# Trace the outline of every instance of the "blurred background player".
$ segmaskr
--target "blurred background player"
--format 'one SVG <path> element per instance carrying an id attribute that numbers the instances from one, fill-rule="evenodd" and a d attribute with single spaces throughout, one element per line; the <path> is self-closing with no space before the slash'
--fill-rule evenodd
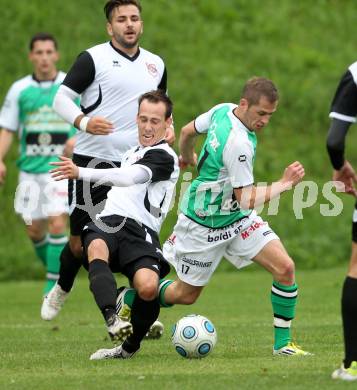
<path id="1" fill-rule="evenodd" d="M 343 187 L 339 189 L 357 198 L 357 188 L 356 190 L 357 177 L 356 173 L 349 161 L 345 159 L 344 153 L 346 136 L 351 124 L 356 123 L 357 109 L 357 62 L 354 62 L 347 70 L 342 77 L 332 102 L 330 113 L 329 115 L 332 119 L 327 138 L 327 148 L 333 168 L 333 180 L 342 182 Z M 341 303 L 345 353 L 345 357 L 342 366 L 333 372 L 332 377 L 338 379 L 349 381 L 357 380 L 357 200 L 356 202 L 353 215 L 352 228 L 352 251 L 348 271 L 343 286 Z"/>
<path id="2" fill-rule="evenodd" d="M 15 209 L 25 220 L 27 233 L 33 244 L 37 254 L 47 269 L 47 280 L 44 290 L 45 294 L 51 289 L 58 278 L 59 268 L 59 256 L 67 240 L 66 235 L 66 225 L 68 210 L 66 182 L 57 183 L 53 180 L 48 172 L 51 168 L 49 163 L 58 160 L 58 156 L 64 153 L 70 155 L 73 148 L 75 129 L 59 117 L 52 107 L 54 97 L 65 76 L 63 72 L 57 70 L 56 65 L 59 58 L 57 43 L 54 37 L 47 33 L 40 33 L 33 36 L 30 41 L 29 59 L 33 66 L 33 73 L 15 82 L 9 90 L 0 114 L 0 125 L 2 129 L 0 136 L 0 184 L 4 184 L 6 175 L 5 157 L 12 143 L 15 132 L 19 134 L 19 157 L 17 163 L 20 171 L 19 180 L 19 185 L 16 192 Z"/>
<path id="3" fill-rule="evenodd" d="M 123 154 L 132 147 L 138 144 L 136 117 L 138 110 L 138 99 L 143 93 L 156 89 L 167 91 L 167 74 L 165 64 L 160 57 L 140 47 L 139 40 L 143 31 L 143 22 L 141 18 L 141 6 L 138 0 L 111 0 L 106 3 L 104 10 L 107 20 L 107 31 L 112 40 L 93 47 L 81 53 L 68 73 L 55 99 L 55 110 L 67 121 L 81 130 L 78 135 L 73 157 L 74 164 L 83 167 L 110 168 L 114 166 L 119 167 Z M 80 236 L 85 225 L 95 218 L 95 215 L 103 209 L 105 200 L 110 187 L 104 186 L 83 185 L 81 180 L 70 181 L 69 192 L 70 214 L 70 225 L 71 233 L 69 243 L 64 249 L 61 255 L 60 275 L 56 289 L 43 306 L 41 312 L 42 319 L 53 320 L 64 303 L 64 298 L 71 289 L 82 262 L 82 247 Z M 174 131 L 171 125 L 166 132 L 166 140 L 171 144 L 174 140 Z M 72 102 L 81 95 L 81 110 Z"/>

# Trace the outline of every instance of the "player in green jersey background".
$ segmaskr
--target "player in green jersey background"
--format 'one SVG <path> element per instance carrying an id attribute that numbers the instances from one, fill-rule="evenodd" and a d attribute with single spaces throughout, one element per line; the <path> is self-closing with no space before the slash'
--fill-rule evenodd
<path id="1" fill-rule="evenodd" d="M 19 157 L 17 161 L 17 165 L 20 171 L 19 180 L 14 203 L 16 212 L 21 215 L 25 222 L 28 237 L 32 240 L 36 253 L 45 266 L 47 271 L 44 292 L 48 292 L 58 278 L 59 266 L 59 256 L 63 247 L 67 241 L 66 232 L 66 226 L 68 210 L 67 195 L 67 183 L 57 184 L 50 176 L 49 171 L 51 167 L 48 163 L 59 160 L 57 156 L 63 153 L 70 154 L 73 148 L 75 129 L 60 118 L 52 108 L 54 96 L 66 74 L 57 70 L 56 66 L 59 56 L 56 39 L 51 35 L 46 33 L 40 33 L 33 36 L 30 41 L 29 59 L 33 66 L 33 74 L 24 77 L 14 83 L 10 88 L 5 99 L 0 115 L 0 125 L 2 129 L 0 135 L 0 185 L 4 184 L 6 175 L 5 157 L 13 141 L 14 134 L 18 132 L 19 142 Z"/>

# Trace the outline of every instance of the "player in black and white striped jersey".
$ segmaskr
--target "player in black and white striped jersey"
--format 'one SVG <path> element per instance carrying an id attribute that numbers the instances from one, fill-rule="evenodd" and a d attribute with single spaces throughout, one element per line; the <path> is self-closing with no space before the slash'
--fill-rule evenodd
<path id="1" fill-rule="evenodd" d="M 58 166 L 53 171 L 53 176 L 58 180 L 79 178 L 87 182 L 108 183 L 113 186 L 110 190 L 103 210 L 94 221 L 85 226 L 82 235 L 83 248 L 88 260 L 90 287 L 99 308 L 104 316 L 109 334 L 114 341 L 122 341 L 128 336 L 123 345 L 110 350 L 110 357 L 129 358 L 140 348 L 140 343 L 158 316 L 160 309 L 159 301 L 157 296 L 159 279 L 168 274 L 170 268 L 162 253 L 158 235 L 161 225 L 169 210 L 175 187 L 179 174 L 178 157 L 164 139 L 166 127 L 171 121 L 172 102 L 162 91 L 153 91 L 143 95 L 139 100 L 139 111 L 137 117 L 139 133 L 139 146 L 133 148 L 124 154 L 121 168 L 105 169 L 106 170 L 77 167 L 70 159 L 62 157 L 62 162 L 51 164 Z M 130 280 L 137 293 L 131 310 L 131 323 L 120 319 L 115 312 L 117 289 L 115 279 L 112 272 L 121 272 Z M 106 358 L 106 350 L 101 350 L 90 357 L 93 359 Z"/>
<path id="2" fill-rule="evenodd" d="M 104 8 L 107 19 L 107 29 L 112 41 L 92 47 L 80 54 L 67 75 L 55 98 L 54 108 L 62 117 L 80 129 L 74 151 L 73 159 L 76 164 L 83 167 L 90 165 L 100 169 L 110 168 L 114 165 L 119 167 L 124 153 L 137 143 L 137 128 L 135 120 L 138 106 L 138 97 L 144 93 L 156 89 L 167 91 L 167 74 L 164 62 L 160 57 L 140 47 L 138 42 L 142 33 L 141 7 L 138 0 L 109 0 Z M 80 237 L 83 227 L 93 219 L 93 215 L 101 211 L 110 186 L 103 186 L 84 185 L 82 180 L 76 180 L 69 183 L 70 225 L 71 233 L 69 243 L 62 252 L 60 274 L 58 285 L 65 294 L 70 291 L 82 261 L 82 246 Z M 48 306 L 42 305 L 41 317 L 46 320 L 52 320 L 57 314 L 59 310 L 49 310 Z M 174 140 L 174 131 L 171 124 L 166 131 L 166 140 L 171 144 Z M 73 100 L 81 95 L 81 109 L 75 106 Z M 63 303 L 61 298 L 59 304 L 53 302 L 55 307 Z"/>
<path id="3" fill-rule="evenodd" d="M 356 185 L 357 181 L 357 175 L 354 169 L 348 160 L 344 157 L 346 135 L 349 129 L 352 124 L 357 122 L 357 62 L 353 62 L 349 67 L 342 77 L 338 86 L 331 106 L 330 117 L 332 120 L 327 139 L 327 147 L 331 162 L 334 169 L 333 176 L 333 180 L 342 182 L 344 186 L 341 190 L 357 198 L 357 193 Z M 345 349 L 345 358 L 341 367 L 333 372 L 332 377 L 338 379 L 349 381 L 357 380 L 357 199 L 354 211 L 352 225 L 352 250 L 348 272 L 344 282 L 341 301 L 344 339 Z"/>

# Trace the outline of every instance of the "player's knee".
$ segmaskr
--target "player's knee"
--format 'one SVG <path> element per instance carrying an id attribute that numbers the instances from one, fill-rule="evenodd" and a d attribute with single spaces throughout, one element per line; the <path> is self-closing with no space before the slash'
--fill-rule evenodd
<path id="1" fill-rule="evenodd" d="M 288 258 L 287 260 L 280 264 L 277 270 L 277 279 L 283 282 L 289 282 L 293 283 L 295 274 L 295 265 L 292 259 Z"/>
<path id="2" fill-rule="evenodd" d="M 155 299 L 158 295 L 158 287 L 157 283 L 153 283 L 149 281 L 145 283 L 141 283 L 139 287 L 137 289 L 138 294 L 140 298 L 146 301 L 151 301 Z"/>
<path id="3" fill-rule="evenodd" d="M 98 238 L 91 241 L 88 247 L 87 253 L 88 257 L 88 259 L 98 259 L 96 258 L 103 259 L 107 259 L 108 257 L 108 249 L 107 245 L 104 240 Z"/>

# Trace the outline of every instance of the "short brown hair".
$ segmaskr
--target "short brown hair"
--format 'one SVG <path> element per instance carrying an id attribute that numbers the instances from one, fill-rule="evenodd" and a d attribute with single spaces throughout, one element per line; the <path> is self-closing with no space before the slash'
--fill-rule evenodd
<path id="1" fill-rule="evenodd" d="M 152 103 L 157 103 L 161 102 L 165 104 L 166 108 L 165 117 L 165 119 L 168 119 L 172 114 L 173 108 L 173 104 L 171 100 L 165 92 L 159 89 L 160 90 L 155 90 L 147 92 L 140 96 L 138 101 L 139 105 L 139 109 L 141 104 L 144 100 L 147 100 Z"/>
<path id="2" fill-rule="evenodd" d="M 30 38 L 29 47 L 30 51 L 32 51 L 34 47 L 35 42 L 38 41 L 45 41 L 49 40 L 53 42 L 56 50 L 58 49 L 58 46 L 57 41 L 52 34 L 44 32 L 40 32 L 32 36 L 31 40 Z"/>
<path id="3" fill-rule="evenodd" d="M 140 0 L 110 0 L 105 4 L 104 8 L 104 12 L 108 21 L 110 22 L 112 17 L 112 12 L 114 8 L 125 5 L 133 5 L 137 7 L 140 13 L 141 13 L 142 9 L 141 5 L 139 1 Z"/>
<path id="4" fill-rule="evenodd" d="M 247 81 L 243 88 L 241 97 L 247 100 L 249 105 L 253 105 L 258 104 L 261 97 L 263 96 L 267 98 L 270 103 L 276 102 L 279 98 L 278 90 L 272 81 L 266 78 L 262 77 L 253 77 Z"/>

